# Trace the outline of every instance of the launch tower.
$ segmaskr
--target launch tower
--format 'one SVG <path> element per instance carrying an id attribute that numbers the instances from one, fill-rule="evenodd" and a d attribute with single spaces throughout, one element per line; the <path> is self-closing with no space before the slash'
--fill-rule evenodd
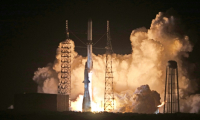
<path id="1" fill-rule="evenodd" d="M 110 34 L 109 21 L 107 21 L 107 39 L 106 54 L 106 64 L 105 79 L 105 84 L 104 99 L 104 111 L 110 111 L 114 110 L 114 99 L 113 84 L 113 79 L 112 64 L 112 51 L 113 53 L 112 48 Z"/>
<path id="2" fill-rule="evenodd" d="M 58 94 L 69 95 L 70 98 L 71 92 L 71 43 L 69 38 L 68 25 L 68 20 L 66 20 L 66 35 L 67 39 L 64 41 L 60 43 L 61 57 L 61 77 L 59 81 L 58 88 Z"/>
<path id="3" fill-rule="evenodd" d="M 179 92 L 178 77 L 178 73 L 177 62 L 175 61 L 170 60 L 169 62 L 168 60 L 168 64 L 166 68 L 166 73 L 165 90 L 164 101 L 166 102 L 164 106 L 163 113 L 173 113 L 178 112 L 180 111 L 179 104 Z"/>

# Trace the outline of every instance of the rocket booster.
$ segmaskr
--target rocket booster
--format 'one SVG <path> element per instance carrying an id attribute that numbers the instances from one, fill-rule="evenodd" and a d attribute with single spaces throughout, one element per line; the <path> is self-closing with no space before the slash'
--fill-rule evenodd
<path id="1" fill-rule="evenodd" d="M 83 80 L 84 86 L 84 93 L 82 106 L 82 110 L 83 112 L 87 112 L 91 111 L 91 95 L 90 95 L 92 91 L 89 92 L 89 83 L 91 83 L 91 81 L 89 79 L 89 75 L 93 67 L 92 54 L 92 21 L 90 18 L 88 21 L 88 29 L 87 40 L 88 38 L 87 47 L 87 62 L 85 63 L 84 78 L 84 82 Z"/>
<path id="2" fill-rule="evenodd" d="M 92 54 L 92 21 L 90 18 L 88 21 L 88 32 L 87 37 L 88 41 L 87 46 L 87 68 L 89 72 L 91 71 L 93 67 Z"/>

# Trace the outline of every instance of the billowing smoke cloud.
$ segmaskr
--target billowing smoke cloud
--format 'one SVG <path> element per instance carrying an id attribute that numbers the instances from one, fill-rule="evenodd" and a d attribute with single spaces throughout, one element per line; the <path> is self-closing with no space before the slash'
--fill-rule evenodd
<path id="1" fill-rule="evenodd" d="M 155 91 L 151 91 L 148 85 L 143 85 L 139 87 L 134 92 L 130 90 L 124 91 L 118 94 L 116 94 L 115 98 L 117 102 L 115 103 L 119 104 L 117 109 L 116 107 L 116 110 L 118 112 L 127 112 L 144 113 L 152 113 L 156 111 L 158 109 L 157 106 L 161 104 L 160 101 L 160 95 Z"/>
<path id="2" fill-rule="evenodd" d="M 200 94 L 195 94 L 197 95 L 192 95 L 188 96 L 185 98 L 180 99 L 180 105 L 181 107 L 180 108 L 182 112 L 191 113 L 199 113 L 200 111 L 199 112 L 200 106 Z"/>
<path id="3" fill-rule="evenodd" d="M 165 74 L 166 66 L 168 60 L 173 60 L 177 61 L 178 65 L 179 78 L 180 96 L 186 100 L 180 100 L 183 102 L 181 108 L 181 112 L 197 112 L 200 107 L 199 102 L 197 98 L 200 99 L 199 95 L 187 96 L 196 90 L 193 82 L 189 79 L 187 71 L 184 67 L 181 58 L 188 57 L 188 52 L 192 52 L 192 46 L 189 41 L 189 38 L 182 29 L 178 18 L 167 13 L 161 13 L 161 12 L 156 15 L 156 18 L 152 20 L 152 23 L 150 29 L 140 28 L 133 30 L 130 36 L 130 39 L 132 47 L 132 53 L 127 55 L 112 54 L 113 62 L 114 90 L 116 99 L 120 104 L 115 103 L 117 111 L 127 111 L 127 108 L 131 108 L 128 111 L 144 113 L 152 113 L 159 102 L 159 92 L 162 102 L 164 96 Z M 55 62 L 53 66 L 47 65 L 49 66 L 43 68 L 39 68 L 35 73 L 33 80 L 38 83 L 38 92 L 53 93 L 57 93 L 57 89 L 58 81 L 60 77 L 60 49 L 58 48 Z M 97 104 L 101 104 L 103 100 L 104 96 L 105 74 L 105 55 L 93 55 L 93 76 L 92 80 L 93 86 L 93 99 Z M 79 55 L 74 51 L 74 42 L 72 40 L 72 49 L 72 72 L 71 96 L 72 100 L 76 100 L 78 96 L 83 94 L 84 87 L 82 82 L 84 77 L 84 69 L 86 58 Z M 149 109 L 143 109 L 145 101 L 144 98 L 152 104 Z M 140 96 L 144 93 L 137 92 L 141 89 L 144 92 L 146 96 Z M 149 85 L 147 86 L 141 86 L 143 85 Z M 131 91 L 135 91 L 134 93 Z M 152 90 L 151 92 L 150 87 Z"/>
<path id="4" fill-rule="evenodd" d="M 58 75 L 54 69 L 53 71 L 52 64 L 48 64 L 47 67 L 39 68 L 38 67 L 38 72 L 37 70 L 34 74 L 33 80 L 38 84 L 38 92 L 41 93 L 48 93 L 57 94 L 57 86 L 56 86 L 58 83 Z"/>

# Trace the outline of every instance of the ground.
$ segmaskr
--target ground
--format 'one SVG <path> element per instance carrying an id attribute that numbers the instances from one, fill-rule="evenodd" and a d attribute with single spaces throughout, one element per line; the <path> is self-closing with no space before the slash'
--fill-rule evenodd
<path id="1" fill-rule="evenodd" d="M 132 119 L 137 120 L 148 120 L 146 119 L 155 120 L 173 120 L 171 119 L 178 120 L 195 120 L 200 118 L 200 114 L 179 113 L 171 114 L 146 114 L 128 113 L 105 113 L 107 112 L 101 113 L 92 113 L 88 112 L 84 113 L 78 112 L 61 112 L 43 111 L 36 111 L 32 112 L 28 111 L 22 111 L 8 110 L 6 111 L 1 111 L 0 114 L 0 119 L 5 120 L 81 120 L 79 119 L 84 120 L 128 120 Z"/>

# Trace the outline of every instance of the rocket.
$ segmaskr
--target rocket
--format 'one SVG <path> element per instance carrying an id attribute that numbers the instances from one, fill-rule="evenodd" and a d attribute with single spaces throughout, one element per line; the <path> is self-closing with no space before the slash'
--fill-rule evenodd
<path id="1" fill-rule="evenodd" d="M 85 63 L 84 78 L 84 82 L 83 80 L 84 86 L 84 93 L 82 107 L 82 111 L 85 112 L 90 112 L 91 110 L 91 92 L 93 92 L 88 90 L 90 90 L 89 87 L 91 86 L 90 75 L 93 68 L 92 53 L 92 21 L 90 18 L 88 21 L 88 26 L 87 41 L 88 39 L 87 44 L 87 62 Z M 90 82 L 90 86 L 89 84 Z"/>

